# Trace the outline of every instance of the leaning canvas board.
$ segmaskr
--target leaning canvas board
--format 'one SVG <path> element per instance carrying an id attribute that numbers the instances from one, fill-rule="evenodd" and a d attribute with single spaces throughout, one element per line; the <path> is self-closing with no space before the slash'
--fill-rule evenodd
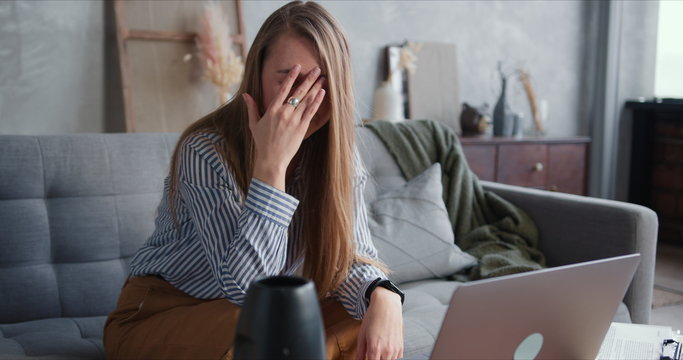
<path id="1" fill-rule="evenodd" d="M 428 119 L 437 120 L 454 130 L 457 134 L 461 134 L 460 117 L 461 106 L 459 97 L 456 66 L 456 51 L 455 44 L 427 42 L 416 42 L 418 49 L 416 55 L 417 59 L 415 72 L 408 73 L 409 119 Z"/>
<path id="2" fill-rule="evenodd" d="M 128 48 L 131 67 L 130 85 L 133 91 L 132 101 L 133 113 L 135 117 L 134 132 L 182 132 L 190 123 L 206 114 L 219 105 L 219 96 L 215 87 L 212 83 L 202 78 L 199 64 L 195 61 L 183 61 L 184 54 L 194 52 L 194 45 L 189 42 L 159 42 L 152 44 L 140 42 L 128 42 Z"/>
<path id="3" fill-rule="evenodd" d="M 153 0 L 142 0 L 134 1 L 114 0 L 116 17 L 126 120 L 126 131 L 131 132 L 181 132 L 190 124 L 219 106 L 221 102 L 220 94 L 217 89 L 210 81 L 203 78 L 203 71 L 198 61 L 195 36 L 199 26 L 199 17 L 204 9 L 205 1 Z M 228 20 L 235 50 L 238 55 L 245 53 L 240 0 L 218 1 Z"/>

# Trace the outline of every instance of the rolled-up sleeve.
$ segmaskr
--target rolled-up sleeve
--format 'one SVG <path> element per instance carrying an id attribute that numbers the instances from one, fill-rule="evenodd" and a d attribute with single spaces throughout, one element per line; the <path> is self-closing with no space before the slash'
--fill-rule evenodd
<path id="1" fill-rule="evenodd" d="M 378 278 L 387 279 L 387 275 L 377 267 L 373 265 L 355 261 L 347 278 L 335 292 L 334 294 L 351 316 L 356 319 L 362 319 L 369 305 L 365 299 L 365 293 L 369 285 Z M 358 153 L 356 152 L 354 157 L 356 172 L 353 185 L 354 199 L 354 233 L 356 253 L 361 256 L 369 259 L 378 260 L 378 256 L 377 251 L 372 241 L 368 223 L 368 216 L 363 194 L 368 177 L 368 173 L 363 166 Z"/>
<path id="2" fill-rule="evenodd" d="M 288 228 L 299 202 L 292 196 L 256 179 L 252 179 L 245 199 L 241 203 L 232 175 L 221 160 L 217 152 L 211 150 L 211 144 L 194 143 L 183 147 L 181 152 L 179 193 L 186 205 L 213 273 L 226 298 L 241 306 L 250 283 L 259 277 L 279 274 L 285 266 L 288 235 Z"/>

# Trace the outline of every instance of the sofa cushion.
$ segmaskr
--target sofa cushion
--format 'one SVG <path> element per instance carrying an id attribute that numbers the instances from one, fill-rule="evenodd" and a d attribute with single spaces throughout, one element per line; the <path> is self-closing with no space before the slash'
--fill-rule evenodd
<path id="1" fill-rule="evenodd" d="M 4 250 L 0 262 L 0 323 L 12 323 L 57 317 L 82 317 L 107 315 L 114 307 L 118 294 L 128 272 L 128 260 L 154 229 L 154 210 L 159 204 L 164 178 L 167 173 L 170 155 L 179 134 L 78 134 L 66 136 L 4 136 L 0 142 L 0 219 L 0 247 Z"/>
<path id="2" fill-rule="evenodd" d="M 402 284 L 402 290 L 406 293 L 403 309 L 404 331 L 404 358 L 411 359 L 428 359 L 437 337 L 449 303 L 453 293 L 461 283 L 434 279 Z"/>
<path id="3" fill-rule="evenodd" d="M 14 324 L 0 324 L 0 357 L 16 359 L 46 356 L 59 358 L 60 357 L 75 359 L 81 358 L 96 359 L 105 359 L 102 339 L 104 323 L 107 317 L 100 316 L 96 317 L 74 318 L 60 318 L 37 320 Z"/>
<path id="4" fill-rule="evenodd" d="M 411 180 L 404 186 L 380 195 L 369 206 L 369 226 L 374 244 L 377 248 L 379 256 L 392 272 L 388 275 L 396 283 L 444 277 L 476 264 L 476 258 L 460 250 L 454 243 L 454 237 L 442 196 L 441 171 L 439 163 L 433 165 L 420 175 Z"/>

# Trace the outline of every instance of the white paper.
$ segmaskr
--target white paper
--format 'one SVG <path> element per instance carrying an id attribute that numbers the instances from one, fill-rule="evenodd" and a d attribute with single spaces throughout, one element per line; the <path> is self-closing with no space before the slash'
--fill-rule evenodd
<path id="1" fill-rule="evenodd" d="M 648 360 L 646 359 L 659 360 L 661 353 L 663 340 L 672 338 L 673 332 L 671 327 L 620 323 L 612 323 L 599 352 L 597 359 L 601 360 L 610 359 L 629 359 Z"/>

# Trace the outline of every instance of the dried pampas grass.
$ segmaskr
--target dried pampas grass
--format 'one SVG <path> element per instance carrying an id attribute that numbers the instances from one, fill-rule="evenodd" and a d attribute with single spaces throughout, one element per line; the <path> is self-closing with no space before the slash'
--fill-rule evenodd
<path id="1" fill-rule="evenodd" d="M 242 81 L 244 66 L 241 56 L 237 56 L 234 51 L 228 22 L 220 3 L 212 1 L 208 1 L 205 5 L 199 21 L 199 28 L 198 35 L 196 40 L 199 51 L 199 59 L 201 64 L 204 69 L 204 77 L 214 83 L 218 88 L 221 95 L 221 103 L 227 101 L 234 86 Z"/>

